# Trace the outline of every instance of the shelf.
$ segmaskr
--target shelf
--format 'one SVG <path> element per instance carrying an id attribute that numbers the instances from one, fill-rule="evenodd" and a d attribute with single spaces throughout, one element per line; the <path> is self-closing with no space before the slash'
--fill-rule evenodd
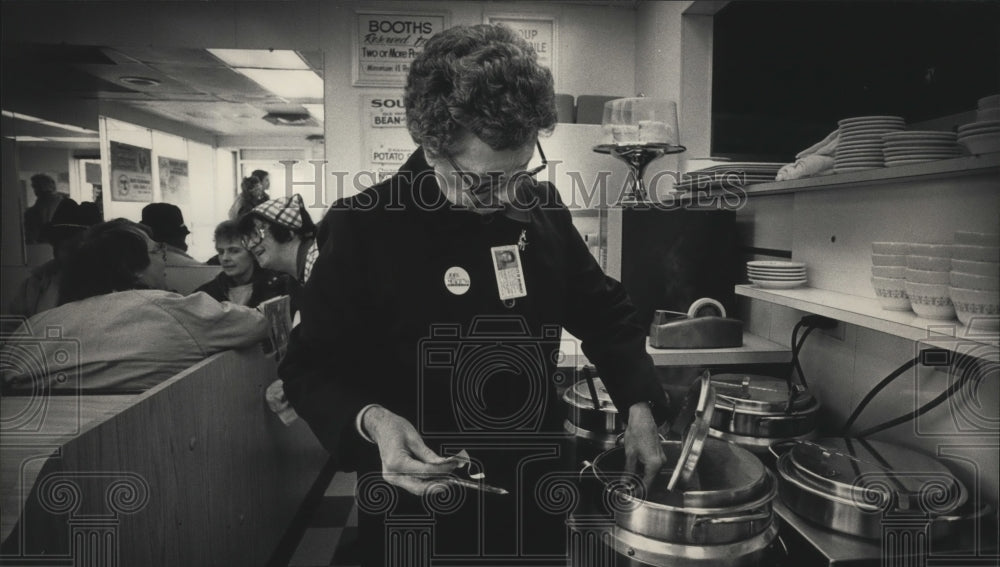
<path id="1" fill-rule="evenodd" d="M 711 349 L 662 349 L 650 347 L 647 340 L 646 350 L 652 358 L 655 366 L 711 366 L 741 364 L 786 363 L 790 360 L 791 353 L 789 348 L 749 333 L 744 333 L 743 347 Z M 563 348 L 566 358 L 558 365 L 577 367 L 590 363 L 582 352 L 579 339 L 564 331 L 562 336 Z"/>
<path id="2" fill-rule="evenodd" d="M 831 291 L 812 288 L 800 288 L 785 290 L 762 289 L 751 285 L 736 285 L 736 294 L 827 317 L 862 327 L 916 341 L 920 340 L 931 346 L 938 346 L 952 351 L 964 347 L 957 346 L 971 342 L 994 347 L 1000 345 L 1000 337 L 997 333 L 969 332 L 957 320 L 946 321 L 921 318 L 911 312 L 884 311 L 876 299 L 857 296 Z"/>
<path id="3" fill-rule="evenodd" d="M 884 185 L 918 180 L 923 181 L 939 178 L 954 179 L 961 176 L 976 175 L 993 172 L 1000 173 L 1000 153 L 991 153 L 901 166 L 877 168 L 866 170 L 818 176 L 786 181 L 778 181 L 748 185 L 742 189 L 748 195 L 767 195 L 847 188 L 859 186 Z M 732 193 L 737 189 L 728 189 L 727 192 Z M 723 193 L 713 190 L 710 194 Z"/>

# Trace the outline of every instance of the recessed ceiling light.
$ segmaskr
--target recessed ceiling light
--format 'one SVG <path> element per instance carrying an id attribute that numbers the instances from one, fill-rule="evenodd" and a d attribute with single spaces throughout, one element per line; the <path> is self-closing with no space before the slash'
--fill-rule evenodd
<path id="1" fill-rule="evenodd" d="M 118 79 L 124 83 L 132 86 L 143 87 L 152 87 L 159 86 L 162 82 L 159 80 L 154 78 L 138 76 L 123 76 Z"/>
<path id="2" fill-rule="evenodd" d="M 208 49 L 208 51 L 233 68 L 282 69 L 308 70 L 309 66 L 295 51 L 287 50 L 247 49 Z"/>
<path id="3" fill-rule="evenodd" d="M 238 68 L 234 70 L 243 74 L 278 96 L 287 99 L 306 99 L 323 100 L 323 80 L 314 72 L 310 70 L 282 70 Z"/>

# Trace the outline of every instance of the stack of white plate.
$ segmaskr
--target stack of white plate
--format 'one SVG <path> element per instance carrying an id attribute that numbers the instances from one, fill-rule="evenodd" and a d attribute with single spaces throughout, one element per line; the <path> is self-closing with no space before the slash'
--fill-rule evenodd
<path id="1" fill-rule="evenodd" d="M 962 149 L 957 142 L 957 136 L 954 132 L 910 130 L 890 133 L 883 135 L 883 150 L 885 165 L 889 167 L 957 157 L 962 155 Z"/>
<path id="2" fill-rule="evenodd" d="M 781 261 L 751 261 L 747 263 L 748 279 L 760 288 L 781 289 L 788 289 L 798 287 L 807 283 L 806 272 L 806 266 L 803 262 Z"/>
<path id="3" fill-rule="evenodd" d="M 766 162 L 735 162 L 705 168 L 688 172 L 682 176 L 681 181 L 675 185 L 675 189 L 681 191 L 689 191 L 693 189 L 711 189 L 720 188 L 725 189 L 774 181 L 778 171 L 785 164 Z"/>
<path id="4" fill-rule="evenodd" d="M 981 154 L 995 152 L 1000 152 L 1000 120 L 975 121 L 958 127 L 958 143 L 964 146 L 973 154 Z"/>
<path id="5" fill-rule="evenodd" d="M 902 117 L 892 116 L 866 116 L 843 119 L 839 121 L 839 138 L 835 154 L 834 173 L 884 167 L 883 146 L 883 134 L 905 130 L 905 122 Z"/>

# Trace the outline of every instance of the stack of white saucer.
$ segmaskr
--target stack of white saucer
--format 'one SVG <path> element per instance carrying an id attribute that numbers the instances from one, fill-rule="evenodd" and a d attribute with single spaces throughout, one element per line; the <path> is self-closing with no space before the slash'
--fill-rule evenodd
<path id="1" fill-rule="evenodd" d="M 904 130 L 905 122 L 902 117 L 894 116 L 866 116 L 842 119 L 838 122 L 839 130 L 839 137 L 835 154 L 834 173 L 845 172 L 884 167 L 883 142 L 883 135 Z"/>
<path id="2" fill-rule="evenodd" d="M 789 289 L 801 286 L 807 283 L 806 272 L 806 264 L 801 262 L 783 261 L 749 261 L 747 265 L 748 279 L 758 287 L 768 289 Z"/>
<path id="3" fill-rule="evenodd" d="M 929 161 L 958 157 L 962 156 L 962 149 L 957 142 L 957 135 L 953 132 L 920 130 L 908 130 L 910 131 L 895 132 L 883 135 L 883 150 L 886 167 L 898 166 Z"/>

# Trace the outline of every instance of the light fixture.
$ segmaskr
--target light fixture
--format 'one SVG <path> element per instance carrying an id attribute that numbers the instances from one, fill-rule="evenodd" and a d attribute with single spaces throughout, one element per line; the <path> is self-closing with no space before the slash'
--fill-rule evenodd
<path id="1" fill-rule="evenodd" d="M 276 69 L 289 70 L 309 70 L 310 68 L 297 52 L 289 50 L 246 49 L 206 49 L 212 54 L 231 67 L 236 68 Z"/>
<path id="2" fill-rule="evenodd" d="M 310 70 L 286 70 L 266 69 L 234 68 L 238 72 L 243 74 L 277 96 L 287 99 L 308 99 L 323 100 L 323 80 L 314 72 Z"/>
<path id="3" fill-rule="evenodd" d="M 54 122 L 33 116 L 6 110 L 2 110 L 2 115 L 8 118 L 30 122 L 74 132 L 97 135 L 97 131 L 92 130 L 73 125 Z"/>
<path id="4" fill-rule="evenodd" d="M 119 77 L 119 81 L 128 85 L 138 87 L 142 87 L 146 88 L 159 86 L 162 82 L 155 78 L 139 76 L 123 76 Z"/>
<path id="5" fill-rule="evenodd" d="M 316 126 L 319 124 L 306 112 L 270 112 L 262 118 L 273 124 L 283 126 Z"/>

